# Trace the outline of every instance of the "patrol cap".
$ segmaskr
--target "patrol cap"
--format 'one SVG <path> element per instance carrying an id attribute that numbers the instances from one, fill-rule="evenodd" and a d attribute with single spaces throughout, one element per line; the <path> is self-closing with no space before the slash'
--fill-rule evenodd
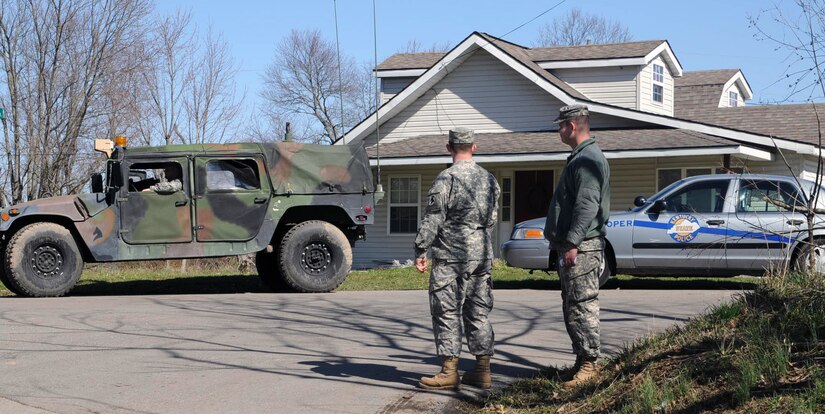
<path id="1" fill-rule="evenodd" d="M 560 108 L 558 117 L 552 123 L 558 124 L 571 119 L 581 116 L 586 116 L 590 114 L 586 105 L 571 105 Z"/>
<path id="2" fill-rule="evenodd" d="M 472 130 L 465 128 L 460 127 L 449 131 L 449 144 L 470 144 L 474 143 L 474 134 Z"/>

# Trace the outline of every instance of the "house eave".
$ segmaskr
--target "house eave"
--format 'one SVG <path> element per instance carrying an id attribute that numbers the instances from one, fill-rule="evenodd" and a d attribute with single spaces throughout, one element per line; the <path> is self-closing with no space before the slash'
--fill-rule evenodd
<path id="1" fill-rule="evenodd" d="M 583 68 L 609 67 L 624 66 L 641 66 L 647 64 L 645 57 L 636 57 L 634 58 L 602 59 L 581 60 L 559 61 L 550 61 L 536 62 L 542 69 L 560 69 Z"/>
<path id="2" fill-rule="evenodd" d="M 411 77 L 417 77 L 423 74 L 428 69 L 393 69 L 391 70 L 379 70 L 375 71 L 376 77 L 381 78 Z"/>
<path id="3" fill-rule="evenodd" d="M 759 161 L 774 161 L 774 156 L 771 152 L 751 147 L 740 145 L 733 146 L 673 149 L 669 148 L 636 150 L 604 151 L 605 157 L 610 160 L 619 159 L 632 159 L 658 157 L 693 156 L 724 155 L 730 155 L 743 159 Z M 569 156 L 568 152 L 560 153 L 500 154 L 476 155 L 472 158 L 478 163 L 500 163 L 542 161 L 564 161 Z M 446 165 L 452 162 L 450 156 L 426 156 L 385 158 L 380 160 L 380 166 Z M 371 166 L 379 166 L 379 160 L 371 157 L 370 162 Z"/>

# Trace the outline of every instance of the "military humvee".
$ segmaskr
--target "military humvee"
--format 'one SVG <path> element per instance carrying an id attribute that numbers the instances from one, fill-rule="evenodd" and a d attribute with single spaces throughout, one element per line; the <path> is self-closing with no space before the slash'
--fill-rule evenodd
<path id="1" fill-rule="evenodd" d="M 374 221 L 375 190 L 368 159 L 363 147 L 309 145 L 296 142 L 186 145 L 129 148 L 121 136 L 116 141 L 96 140 L 95 149 L 107 154 L 106 173 L 91 176 L 91 193 L 40 199 L 12 206 L 0 212 L 0 254 L 4 261 L 0 279 L 9 290 L 21 296 L 61 296 L 70 291 L 80 277 L 84 263 L 211 257 L 255 253 L 258 272 L 263 281 L 274 288 L 285 287 L 304 292 L 328 292 L 340 286 L 351 268 L 353 243 L 365 237 L 365 226 Z"/>

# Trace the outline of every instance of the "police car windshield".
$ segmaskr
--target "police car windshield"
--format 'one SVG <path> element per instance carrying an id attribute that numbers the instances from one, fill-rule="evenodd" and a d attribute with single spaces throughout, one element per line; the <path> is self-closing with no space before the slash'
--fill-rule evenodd
<path id="1" fill-rule="evenodd" d="M 667 186 L 663 189 L 656 193 L 648 199 L 646 201 L 644 205 L 634 208 L 630 211 L 636 212 L 644 208 L 663 196 L 665 194 L 669 192 L 674 187 L 678 185 L 682 181 L 677 181 Z"/>

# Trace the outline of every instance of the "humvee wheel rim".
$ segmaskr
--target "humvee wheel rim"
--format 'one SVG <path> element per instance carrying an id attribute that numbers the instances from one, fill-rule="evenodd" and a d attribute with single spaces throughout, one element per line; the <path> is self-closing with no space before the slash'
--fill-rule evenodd
<path id="1" fill-rule="evenodd" d="M 63 256 L 58 249 L 50 245 L 42 245 L 35 250 L 31 259 L 32 270 L 40 276 L 49 277 L 57 275 L 61 272 L 63 264 Z"/>
<path id="2" fill-rule="evenodd" d="M 332 257 L 328 247 L 325 243 L 317 242 L 306 245 L 302 253 L 301 260 L 301 264 L 304 270 L 312 274 L 319 274 L 326 270 L 331 263 Z"/>

